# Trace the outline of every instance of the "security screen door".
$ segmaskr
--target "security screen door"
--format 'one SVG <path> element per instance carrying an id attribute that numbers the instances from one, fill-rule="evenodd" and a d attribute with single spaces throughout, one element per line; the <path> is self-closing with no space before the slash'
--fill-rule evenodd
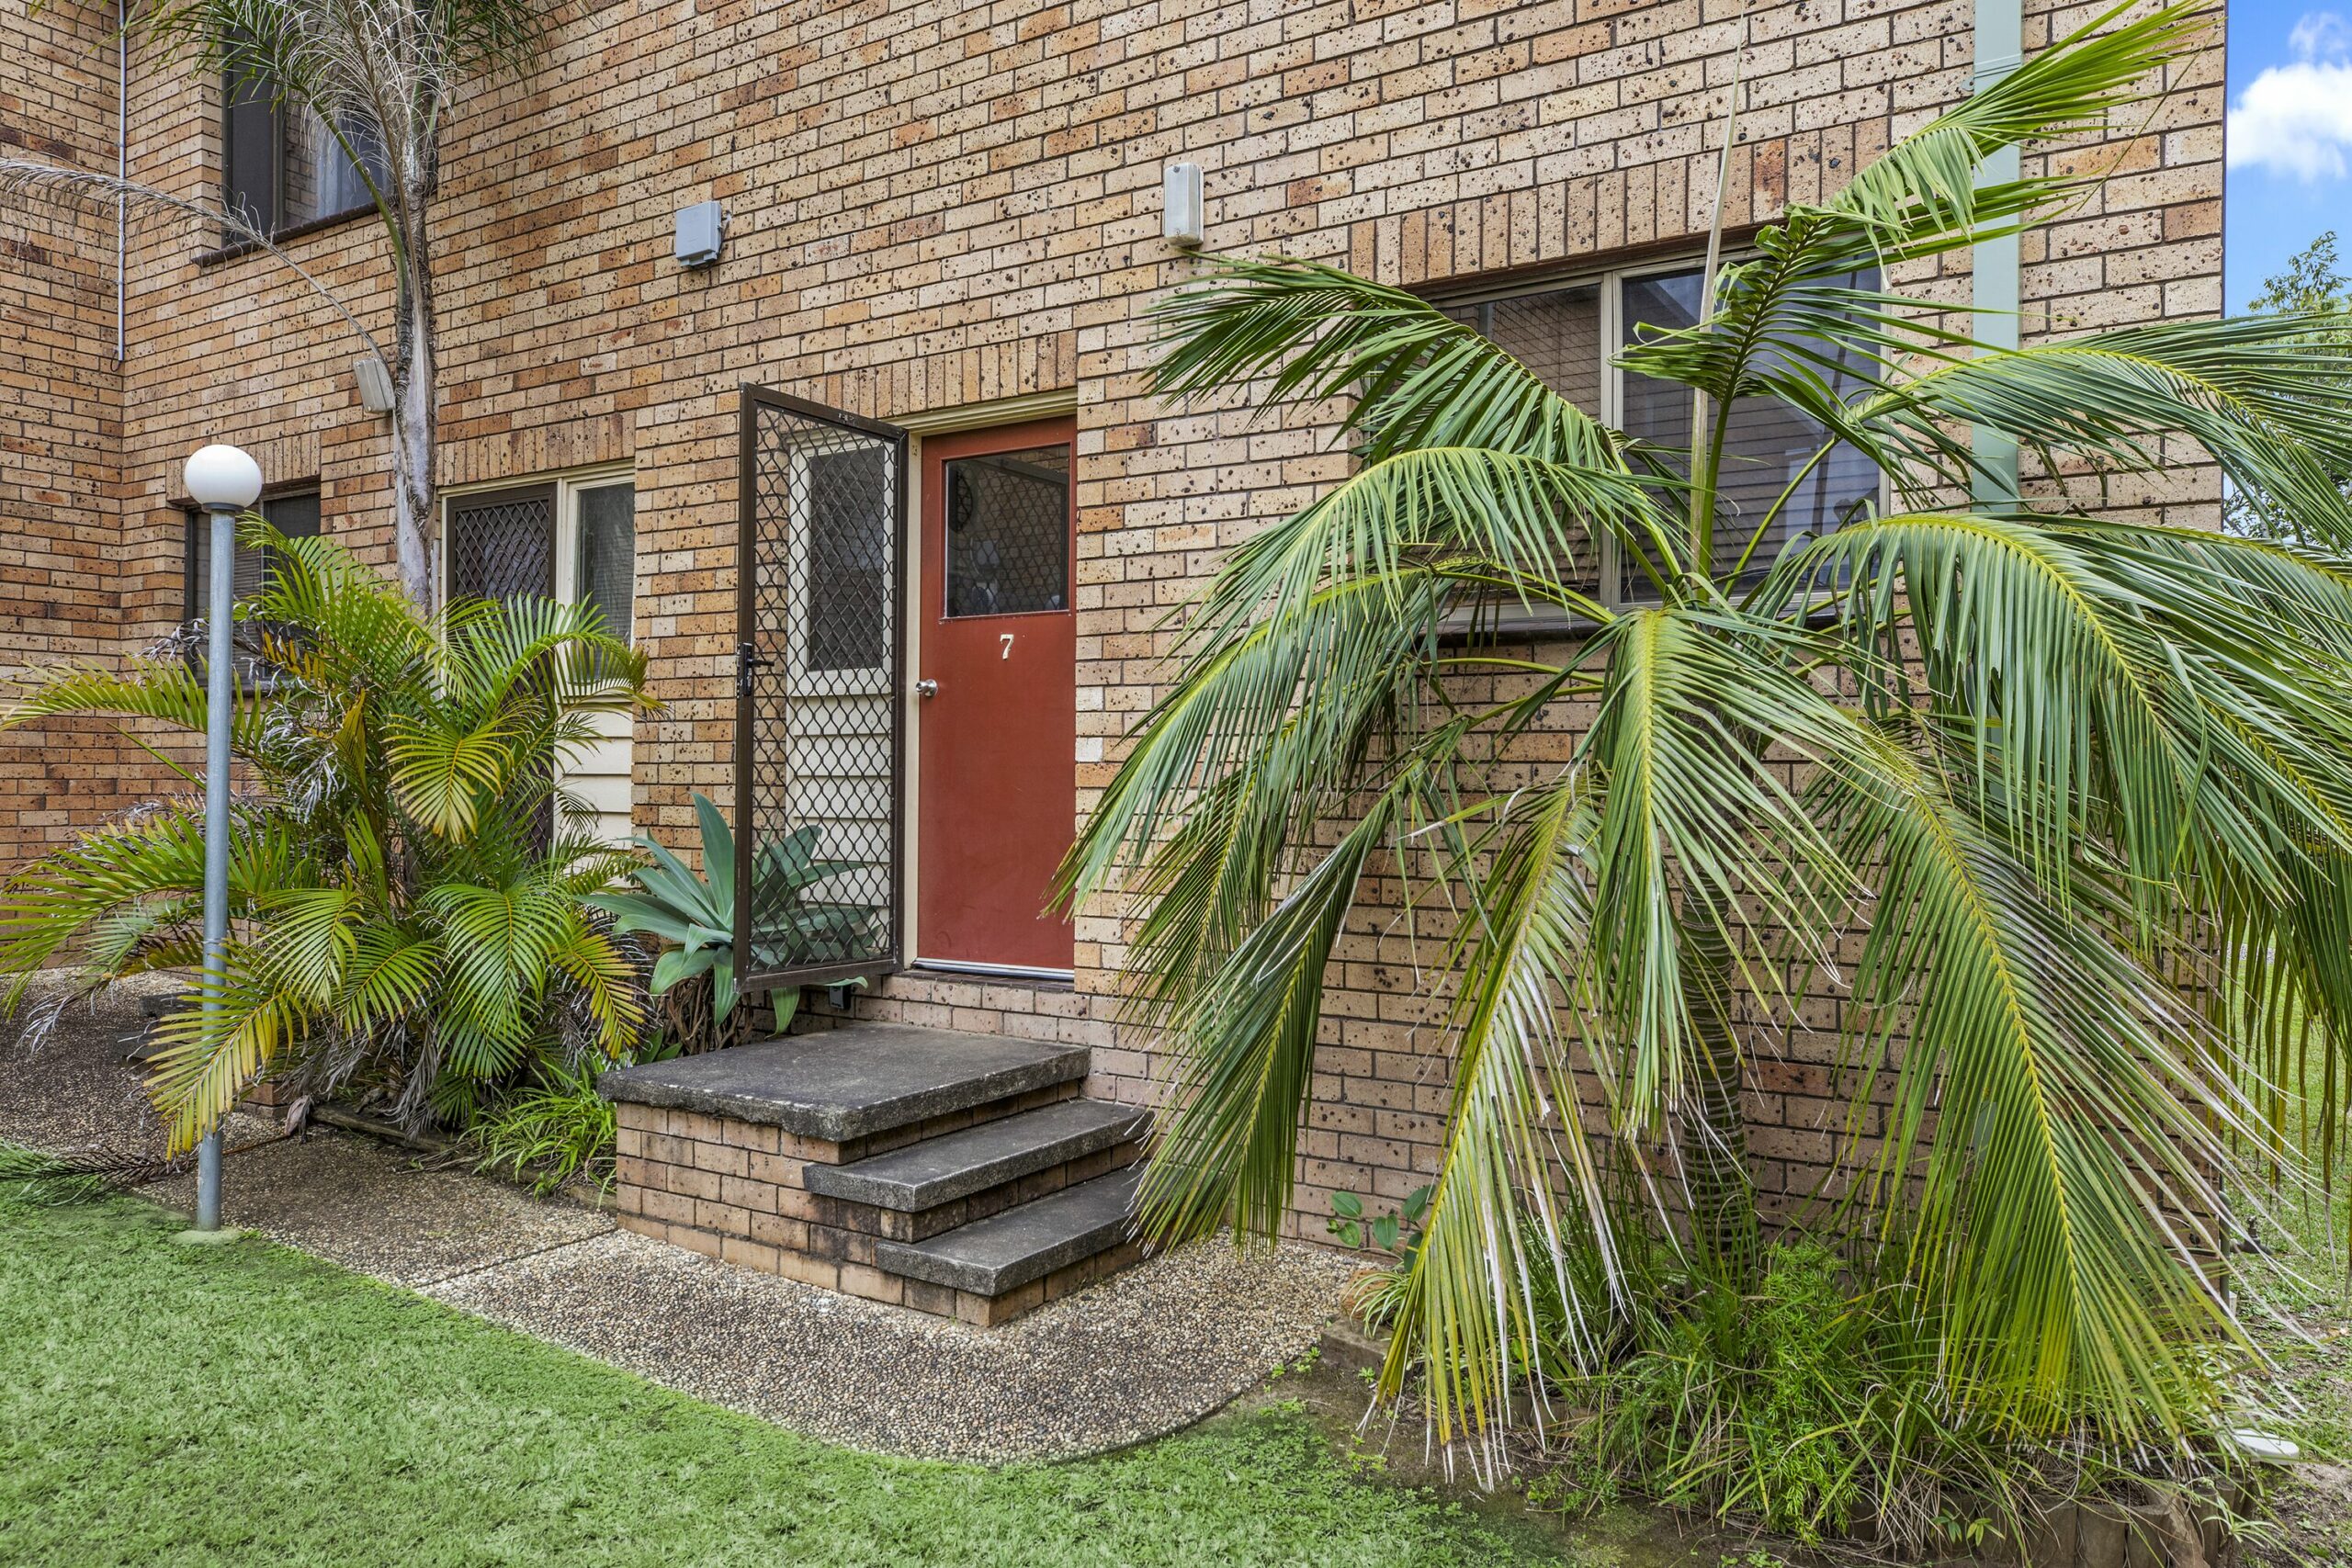
<path id="1" fill-rule="evenodd" d="M 899 964 L 901 868 L 898 785 L 904 760 L 901 615 L 907 438 L 902 430 L 748 386 L 741 404 L 735 785 L 737 971 L 747 992 L 887 973 Z"/>

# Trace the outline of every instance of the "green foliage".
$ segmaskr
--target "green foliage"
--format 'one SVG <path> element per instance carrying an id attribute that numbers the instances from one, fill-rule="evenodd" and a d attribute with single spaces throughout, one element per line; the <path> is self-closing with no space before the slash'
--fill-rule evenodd
<path id="1" fill-rule="evenodd" d="M 409 1118 L 462 1119 L 481 1100 L 545 1055 L 599 1061 L 634 1046 L 645 1013 L 631 961 L 584 903 L 635 862 L 571 828 L 582 810 L 554 784 L 560 763 L 594 739 L 592 715 L 642 707 L 643 659 L 603 631 L 594 610 L 535 600 L 460 603 L 430 618 L 331 540 L 287 538 L 253 520 L 246 539 L 273 552 L 269 581 L 241 611 L 271 672 L 238 692 L 232 748 L 238 768 L 226 964 L 161 1021 L 152 1091 L 177 1150 L 188 1147 L 266 1070 L 325 1091 L 356 1081 L 391 1099 Z M 201 967 L 204 807 L 194 794 L 164 801 L 25 867 L 0 890 L 0 967 L 12 1008 L 37 970 L 63 963 L 93 988 L 140 972 Z M 0 729 L 62 714 L 131 715 L 195 735 L 206 729 L 206 693 L 184 659 L 166 653 L 106 670 L 65 665 L 29 671 Z"/>
<path id="2" fill-rule="evenodd" d="M 1393 1209 L 1366 1223 L 1364 1201 L 1355 1193 L 1343 1191 L 1333 1194 L 1330 1201 L 1334 1217 L 1327 1224 L 1327 1232 L 1349 1249 L 1362 1249 L 1368 1240 L 1374 1248 L 1408 1261 L 1412 1251 L 1418 1245 L 1419 1231 L 1435 1188 L 1426 1184 L 1408 1193 L 1401 1208 Z"/>
<path id="3" fill-rule="evenodd" d="M 1584 1513 L 1632 1495 L 1759 1528 L 1811 1546 L 1868 1528 L 1880 1547 L 1905 1558 L 1953 1556 L 1983 1544 L 2028 1540 L 2041 1506 L 2066 1498 L 2153 1484 L 2179 1493 L 2208 1511 L 2222 1507 L 2223 1473 L 2211 1461 L 2174 1461 L 2171 1474 L 2134 1479 L 2119 1452 L 2028 1444 L 1967 1401 L 1955 1401 L 1938 1366 L 1938 1337 L 1917 1311 L 1914 1294 L 1899 1287 L 1852 1293 L 1849 1272 L 1828 1248 L 1807 1244 L 1770 1247 L 1754 1290 L 1746 1293 L 1696 1281 L 1679 1299 L 1646 1304 L 1629 1317 L 1605 1371 L 1560 1378 L 1555 1399 L 1572 1412 L 1547 1438 L 1546 1469 L 1532 1493 L 1541 1502 Z M 1567 1368 L 1575 1358 L 1555 1354 L 1547 1366 Z"/>
<path id="4" fill-rule="evenodd" d="M 598 895 L 589 902 L 612 915 L 618 931 L 649 933 L 668 944 L 656 963 L 650 989 L 658 997 L 682 982 L 708 975 L 713 987 L 714 1024 L 725 1024 L 738 1002 L 735 955 L 737 844 L 722 811 L 698 792 L 693 796 L 700 831 L 704 873 L 697 874 L 664 847 L 647 837 L 637 840 L 653 863 L 632 871 L 636 891 Z M 760 971 L 863 955 L 877 912 L 869 907 L 811 899 L 810 890 L 861 863 L 817 858 L 822 829 L 808 824 L 754 850 L 752 874 L 752 959 Z M 776 997 L 778 1029 L 788 1022 L 798 999 L 796 993 Z"/>
<path id="5" fill-rule="evenodd" d="M 2321 234 L 2304 250 L 2289 259 L 2286 270 L 2265 280 L 2264 291 L 2251 302 L 2256 311 L 2288 311 L 2322 314 L 2352 310 L 2352 279 L 2339 270 L 2337 234 L 2331 230 Z"/>
<path id="6" fill-rule="evenodd" d="M 2330 328 L 2338 333 L 2352 329 L 2352 279 L 2339 270 L 2336 233 L 2330 230 L 2288 261 L 2286 271 L 2270 276 L 2250 308 L 2258 314 L 2287 315 L 2316 323 L 2312 344 L 2324 356 Z M 2267 513 L 2247 495 L 2233 489 L 2224 501 L 2224 526 L 2233 532 L 2251 536 L 2309 542 L 2294 517 Z M 2352 469 L 2335 473 L 2339 489 L 2352 490 Z M 2344 389 L 2340 384 L 2332 390 L 2339 401 Z M 2330 400 L 2329 389 L 2322 388 L 2321 401 Z"/>
<path id="7" fill-rule="evenodd" d="M 123 1199 L 97 1208 L 0 1211 L 0 1554 L 12 1562 L 91 1568 L 247 1568 L 589 1563 L 622 1568 L 786 1562 L 842 1568 L 1202 1568 L 1307 1563 L 1350 1568 L 1490 1568 L 1563 1561 L 1524 1528 L 1508 1533 L 1422 1492 L 1360 1482 L 1311 1426 L 1282 1413 L 1220 1418 L 1164 1439 L 1066 1464 L 965 1465 L 892 1459 L 820 1443 L 403 1291 L 251 1239 L 195 1253 L 169 1240 L 180 1222 Z"/>
<path id="8" fill-rule="evenodd" d="M 557 1061 L 542 1070 L 539 1082 L 493 1105 L 476 1117 L 467 1134 L 483 1153 L 477 1170 L 502 1170 L 516 1180 L 529 1179 L 534 1194 L 543 1197 L 583 1176 L 600 1190 L 610 1188 L 616 1132 L 614 1106 L 596 1091 L 597 1065 Z M 625 1065 L 630 1058 L 624 1056 L 613 1065 Z"/>
<path id="9" fill-rule="evenodd" d="M 126 13 L 127 23 L 217 81 L 225 73 L 247 90 L 265 93 L 283 110 L 308 111 L 358 172 L 385 226 L 392 253 L 405 272 L 412 243 L 424 235 L 412 218 L 439 164 L 440 129 L 459 87 L 470 81 L 518 73 L 537 58 L 546 25 L 541 8 L 526 0 L 144 0 Z"/>
<path id="10" fill-rule="evenodd" d="M 95 1201 L 118 1190 L 108 1172 L 74 1160 L 8 1144 L 0 1144 L 0 1201 L 36 1206 L 54 1206 Z"/>
<path id="11" fill-rule="evenodd" d="M 1449 1104 L 1422 1239 L 1389 1298 L 1388 1393 L 1413 1369 L 1437 1435 L 1490 1434 L 1555 1347 L 1597 1374 L 1630 1316 L 1702 1265 L 1744 1292 L 1757 1235 L 1737 1093 L 1754 1042 L 1792 1027 L 1815 976 L 1838 986 L 1850 1121 L 1838 1221 L 1931 1337 L 1953 1422 L 2040 1437 L 2079 1429 L 2177 1449 L 2216 1415 L 2206 1351 L 2240 1331 L 2191 1255 L 2230 1247 L 2231 1139 L 2262 1124 L 2245 1078 L 2263 1023 L 2208 1008 L 2175 982 L 2201 970 L 2204 996 L 2286 990 L 2336 1060 L 2352 1052 L 2352 511 L 2333 476 L 2352 470 L 2352 338 L 2338 318 L 2291 312 L 2084 334 L 2007 351 L 1957 335 L 1936 302 L 1856 286 L 1855 276 L 2058 219 L 2095 187 L 2098 171 L 1976 184 L 1988 151 L 2103 125 L 2210 22 L 2182 5 L 2103 15 L 1896 145 L 1824 203 L 1795 205 L 1716 274 L 1699 325 L 1645 333 L 1618 363 L 1693 394 L 1692 449 L 1657 451 L 1592 419 L 1490 342 L 1417 296 L 1308 261 L 1230 261 L 1164 306 L 1163 394 L 1349 400 L 1353 474 L 1230 552 L 1176 636 L 1177 672 L 1100 798 L 1062 873 L 1071 904 L 1116 890 L 1141 912 L 1127 969 L 1133 1020 L 1166 1040 L 1177 1083 L 1142 1190 L 1145 1225 L 1159 1237 L 1275 1229 L 1290 1204 L 1334 947 L 1375 879 L 1442 915 Z M 1998 433 L 2066 473 L 2157 474 L 2203 448 L 2262 515 L 2292 519 L 2316 550 L 2149 525 L 2078 486 L 2012 510 L 1953 510 L 1981 475 L 1971 428 Z M 1878 467 L 1895 502 L 1762 556 L 1792 489 L 1761 513 L 1736 506 L 1718 471 L 1732 409 L 1771 398 Z M 1646 589 L 1620 604 L 1581 587 L 1604 546 Z M 1503 641 L 1487 628 L 1533 611 L 1573 636 Z M 1529 1282 L 1549 1270 L 1572 1279 L 1555 1335 Z M 1568 756 L 1519 743 L 1533 730 L 1571 733 Z M 1872 375 L 1850 391 L 1827 370 L 1860 363 Z"/>

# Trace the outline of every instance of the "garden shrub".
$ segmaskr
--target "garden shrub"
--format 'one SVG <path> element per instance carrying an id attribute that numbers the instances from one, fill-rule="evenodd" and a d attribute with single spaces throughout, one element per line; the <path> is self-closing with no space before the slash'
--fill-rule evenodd
<path id="1" fill-rule="evenodd" d="M 79 995 L 147 971 L 197 971 L 200 980 L 158 1024 L 152 1090 L 179 1150 L 196 1143 L 261 1075 L 385 1102 L 405 1121 L 463 1123 L 553 1059 L 584 1072 L 637 1047 L 646 1011 L 635 955 L 587 900 L 638 863 L 634 852 L 599 843 L 582 830 L 586 810 L 559 786 L 563 761 L 594 741 L 594 715 L 645 708 L 643 657 L 604 630 L 597 610 L 536 599 L 458 602 L 432 617 L 330 539 L 288 538 L 254 521 L 243 536 L 272 563 L 262 592 L 238 607 L 259 663 L 241 676 L 231 747 L 238 770 L 230 886 L 231 931 L 222 973 L 201 975 L 205 821 L 200 793 L 174 795 L 100 828 L 17 873 L 0 892 L 0 973 L 12 1008 L 35 973 L 64 964 Z M 107 714 L 202 735 L 208 717 L 207 682 L 184 649 L 169 646 L 120 666 L 35 669 L 0 728 L 59 715 Z"/>

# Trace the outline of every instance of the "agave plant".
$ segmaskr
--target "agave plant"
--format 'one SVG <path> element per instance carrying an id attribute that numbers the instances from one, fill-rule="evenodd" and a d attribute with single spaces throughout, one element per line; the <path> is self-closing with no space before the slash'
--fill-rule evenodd
<path id="1" fill-rule="evenodd" d="M 650 934 L 670 944 L 656 960 L 650 990 L 657 997 L 707 974 L 711 981 L 713 1032 L 722 1031 L 739 1001 L 735 969 L 736 842 L 724 815 L 707 796 L 694 795 L 706 874 L 698 874 L 669 850 L 648 837 L 636 840 L 654 863 L 633 871 L 637 891 L 599 895 L 589 902 L 613 916 L 617 931 Z M 865 907 L 809 901 L 808 889 L 859 866 L 856 863 L 815 858 L 822 829 L 806 824 L 755 849 L 752 868 L 752 957 L 761 971 L 862 953 L 876 912 Z M 776 1027 L 785 1028 L 797 1010 L 797 991 L 776 998 Z"/>
<path id="2" fill-rule="evenodd" d="M 357 1078 L 390 1095 L 404 1115 L 457 1117 L 537 1055 L 606 1057 L 635 1043 L 644 1014 L 632 964 L 584 902 L 634 863 L 633 853 L 600 845 L 568 827 L 577 808 L 556 785 L 561 761 L 594 740 L 592 715 L 644 706 L 642 657 L 602 630 L 596 610 L 537 600 L 459 603 L 431 617 L 331 540 L 288 538 L 249 518 L 243 536 L 273 562 L 264 591 L 242 606 L 268 677 L 243 681 L 231 724 L 239 770 L 229 880 L 231 931 L 225 964 L 161 1022 L 152 1089 L 176 1151 L 200 1139 L 262 1073 L 304 1077 L 321 1090 Z M 12 1008 L 36 971 L 63 962 L 91 988 L 144 971 L 201 969 L 204 821 L 200 793 L 160 802 L 25 867 L 0 890 L 0 965 Z M 110 715 L 203 734 L 209 705 L 202 674 L 168 649 L 111 669 L 61 666 L 31 671 L 0 729 L 62 715 Z"/>
<path id="3" fill-rule="evenodd" d="M 1529 1361 L 1535 1276 L 1595 1278 L 1571 1303 L 1587 1353 L 1656 1281 L 1637 1258 L 1743 1290 L 1759 1250 L 1740 1097 L 1760 1040 L 1792 1027 L 1806 976 L 1844 987 L 1854 1106 L 1885 1105 L 1883 1134 L 1846 1145 L 1853 1254 L 1927 1303 L 1949 1397 L 2021 1435 L 2086 1423 L 2111 1437 L 2177 1437 L 2210 1414 L 2207 1341 L 2235 1330 L 2199 1260 L 2223 1249 L 2229 1134 L 2255 1130 L 2233 1076 L 2254 1034 L 2294 1018 L 2342 1051 L 2352 1019 L 2352 564 L 2335 555 L 2106 515 L 2076 488 L 1970 506 L 2000 475 L 1976 456 L 1970 427 L 2010 437 L 2051 472 L 2154 472 L 2201 447 L 2250 502 L 2345 551 L 2352 519 L 2332 479 L 2352 456 L 2351 342 L 2326 322 L 2291 314 L 2125 328 L 2000 349 L 1969 339 L 1928 303 L 1869 281 L 2069 210 L 2098 172 L 1977 183 L 1996 149 L 2100 130 L 2200 25 L 2178 5 L 2123 24 L 2113 11 L 1928 124 L 1819 205 L 1799 204 L 1709 275 L 1696 325 L 1645 333 L 1618 362 L 1696 405 L 1689 449 L 1660 449 L 1598 421 L 1464 323 L 1415 295 L 1302 260 L 1228 261 L 1165 306 L 1161 394 L 1345 403 L 1352 476 L 1230 552 L 1176 637 L 1176 667 L 1063 868 L 1071 902 L 1121 891 L 1140 917 L 1125 963 L 1136 1015 L 1170 1043 L 1178 1078 L 1141 1198 L 1153 1234 L 1273 1233 L 1289 1207 L 1332 946 L 1374 876 L 1406 879 L 1410 910 L 1442 913 L 1451 1095 L 1422 1240 L 1397 1288 L 1385 1387 L 1416 1363 L 1439 1436 L 1493 1430 Z M 1747 400 L 1774 400 L 1880 469 L 1892 502 L 1766 552 L 1788 498 L 1742 513 L 1727 496 L 1726 427 Z M 1589 567 L 1604 544 L 1627 566 L 1628 592 L 1596 592 Z M 1501 637 L 1501 613 L 1550 613 L 1563 636 Z M 1539 728 L 1573 737 L 1566 761 L 1517 742 Z"/>

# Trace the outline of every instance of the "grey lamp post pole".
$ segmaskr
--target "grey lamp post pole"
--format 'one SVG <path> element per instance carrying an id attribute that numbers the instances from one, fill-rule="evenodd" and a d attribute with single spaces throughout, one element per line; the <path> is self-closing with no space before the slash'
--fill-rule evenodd
<path id="1" fill-rule="evenodd" d="M 211 444 L 189 457 L 184 472 L 187 494 L 208 513 L 210 526 L 207 610 L 208 678 L 206 797 L 206 870 L 203 906 L 205 936 L 204 959 L 208 987 L 201 1006 L 209 1016 L 220 1004 L 216 981 L 223 970 L 228 922 L 228 872 L 231 850 L 230 794 L 231 739 L 234 697 L 232 625 L 235 527 L 238 514 L 256 503 L 262 488 L 262 474 L 254 459 L 236 446 Z M 198 1233 L 218 1232 L 220 1223 L 221 1134 L 217 1127 L 198 1145 L 195 1228 Z"/>

